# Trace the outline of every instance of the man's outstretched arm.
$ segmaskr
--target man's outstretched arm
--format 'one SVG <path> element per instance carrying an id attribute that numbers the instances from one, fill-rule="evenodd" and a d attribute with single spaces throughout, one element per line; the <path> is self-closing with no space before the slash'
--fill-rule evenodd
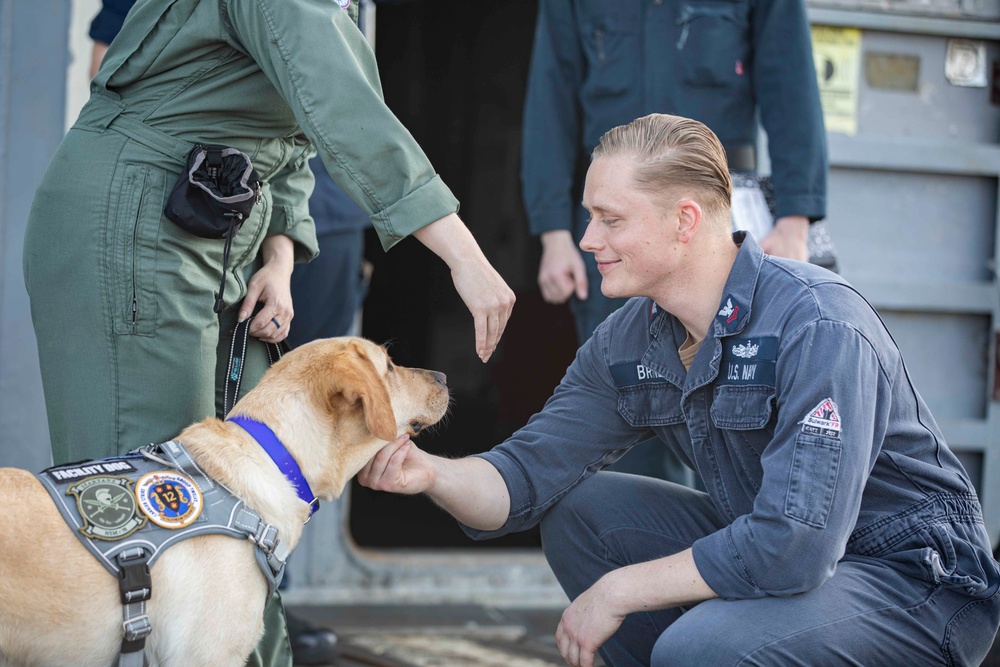
<path id="1" fill-rule="evenodd" d="M 431 499 L 462 523 L 474 529 L 488 531 L 499 529 L 507 522 L 510 508 L 510 497 L 504 479 L 493 465 L 484 459 L 476 457 L 449 459 L 430 455 L 421 450 L 405 435 L 386 445 L 358 474 L 358 480 L 362 485 L 375 490 L 404 494 L 426 493 Z"/>

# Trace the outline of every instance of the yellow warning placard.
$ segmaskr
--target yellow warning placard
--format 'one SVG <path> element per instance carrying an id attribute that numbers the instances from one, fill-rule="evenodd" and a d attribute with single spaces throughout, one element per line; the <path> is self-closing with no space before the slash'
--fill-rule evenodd
<path id="1" fill-rule="evenodd" d="M 824 116 L 825 125 L 828 132 L 838 132 L 850 135 L 856 134 L 861 50 L 861 31 L 856 28 L 850 28 L 814 25 L 812 31 L 813 53 Z"/>

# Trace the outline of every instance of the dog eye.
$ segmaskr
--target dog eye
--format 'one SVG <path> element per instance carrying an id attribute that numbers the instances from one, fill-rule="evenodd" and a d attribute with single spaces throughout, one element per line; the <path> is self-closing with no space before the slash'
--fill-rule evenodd
<path id="1" fill-rule="evenodd" d="M 393 373 L 394 371 L 394 366 L 391 361 L 387 361 L 387 372 L 389 373 Z"/>

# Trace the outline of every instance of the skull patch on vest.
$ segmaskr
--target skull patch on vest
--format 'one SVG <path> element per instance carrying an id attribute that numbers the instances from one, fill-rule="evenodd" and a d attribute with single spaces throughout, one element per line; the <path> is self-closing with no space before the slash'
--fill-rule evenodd
<path id="1" fill-rule="evenodd" d="M 144 526 L 148 520 L 138 512 L 136 500 L 132 492 L 132 481 L 126 477 L 116 476 L 91 476 L 67 488 L 66 493 L 75 497 L 83 525 L 78 530 L 89 538 L 110 541 L 121 540 Z"/>

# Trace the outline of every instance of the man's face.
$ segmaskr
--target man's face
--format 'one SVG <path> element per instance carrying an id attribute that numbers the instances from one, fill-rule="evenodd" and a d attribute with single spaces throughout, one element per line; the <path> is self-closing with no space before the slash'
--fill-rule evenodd
<path id="1" fill-rule="evenodd" d="M 587 173 L 583 201 L 591 216 L 586 232 L 579 245 L 583 251 L 593 253 L 602 277 L 601 290 L 608 297 L 648 296 L 656 299 L 677 267 L 678 255 L 676 207 L 665 208 L 662 202 L 636 187 L 633 180 L 633 163 L 629 157 L 600 157 L 592 163 Z"/>

